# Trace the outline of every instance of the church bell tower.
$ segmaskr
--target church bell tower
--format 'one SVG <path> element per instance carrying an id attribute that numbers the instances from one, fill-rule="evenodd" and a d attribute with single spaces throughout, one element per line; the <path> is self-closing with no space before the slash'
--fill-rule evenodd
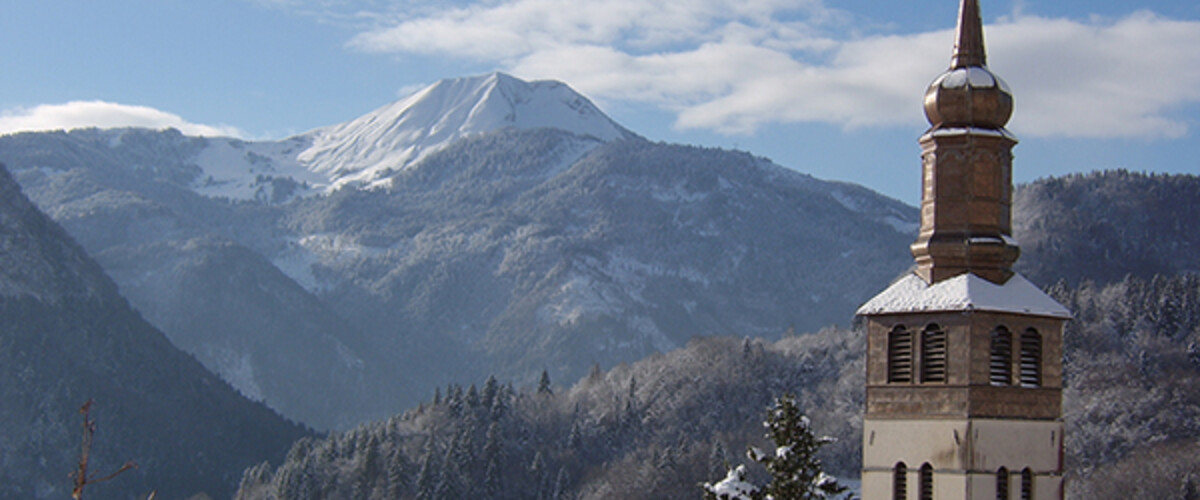
<path id="1" fill-rule="evenodd" d="M 1013 110 L 1013 96 L 1005 83 L 988 69 L 978 0 L 962 0 L 951 67 L 929 86 L 923 106 L 931 127 L 922 137 L 922 181 L 921 230 L 911 249 L 917 268 L 858 309 L 867 327 L 866 409 L 864 418 L 862 500 L 1063 500 L 1062 333 L 1070 312 L 1011 269 L 1021 252 L 1012 237 L 1012 149 L 1018 142 L 1005 128 Z"/>

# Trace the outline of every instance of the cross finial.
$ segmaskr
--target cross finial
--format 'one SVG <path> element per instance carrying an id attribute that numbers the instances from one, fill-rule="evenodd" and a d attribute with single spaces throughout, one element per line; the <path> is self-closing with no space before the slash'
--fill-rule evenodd
<path id="1" fill-rule="evenodd" d="M 971 67 L 986 67 L 986 55 L 984 45 L 982 23 L 978 0 L 963 0 L 960 8 L 955 49 L 951 65 L 952 69 Z"/>

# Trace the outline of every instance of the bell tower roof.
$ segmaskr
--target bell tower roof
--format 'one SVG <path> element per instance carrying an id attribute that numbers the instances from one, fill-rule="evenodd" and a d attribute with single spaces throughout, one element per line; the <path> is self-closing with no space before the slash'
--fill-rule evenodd
<path id="1" fill-rule="evenodd" d="M 963 0 L 960 7 L 954 51 L 949 69 L 933 82 L 926 91 L 925 106 L 926 115 L 933 128 L 966 127 L 1002 130 L 1010 118 L 1013 110 L 1012 94 L 1007 85 L 987 68 L 983 31 L 978 0 Z"/>

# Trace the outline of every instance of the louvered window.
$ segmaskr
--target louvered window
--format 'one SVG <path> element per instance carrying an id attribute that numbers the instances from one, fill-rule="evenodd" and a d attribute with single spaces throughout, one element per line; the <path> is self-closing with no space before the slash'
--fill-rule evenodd
<path id="1" fill-rule="evenodd" d="M 888 335 L 888 383 L 909 383 L 913 381 L 913 335 L 902 326 L 897 326 Z"/>
<path id="2" fill-rule="evenodd" d="M 1042 339 L 1039 333 L 1033 329 L 1028 329 L 1021 335 L 1020 346 L 1020 382 L 1022 387 L 1040 387 L 1042 383 Z"/>
<path id="3" fill-rule="evenodd" d="M 1010 500 L 1009 489 L 1009 473 L 1007 469 L 1003 467 L 998 469 L 996 476 L 996 500 Z"/>
<path id="4" fill-rule="evenodd" d="M 1012 384 L 1012 333 L 1006 328 L 1002 326 L 995 329 L 991 334 L 990 357 L 990 383 L 994 386 L 1006 386 Z"/>
<path id="5" fill-rule="evenodd" d="M 907 500 L 907 466 L 902 462 L 895 464 L 893 482 L 893 500 Z"/>
<path id="6" fill-rule="evenodd" d="M 922 332 L 921 345 L 921 382 L 945 382 L 947 375 L 947 341 L 945 331 L 935 324 L 931 324 Z"/>
<path id="7" fill-rule="evenodd" d="M 1025 468 L 1021 473 L 1021 500 L 1033 500 L 1033 476 L 1032 472 L 1029 468 Z"/>
<path id="8" fill-rule="evenodd" d="M 933 500 L 933 467 L 928 463 L 924 463 L 920 469 L 919 480 L 919 500 Z"/>

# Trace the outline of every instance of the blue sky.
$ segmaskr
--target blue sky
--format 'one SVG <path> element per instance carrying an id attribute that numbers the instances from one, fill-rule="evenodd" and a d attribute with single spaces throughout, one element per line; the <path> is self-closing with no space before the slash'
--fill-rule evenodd
<path id="1" fill-rule="evenodd" d="M 525 79 L 560 79 L 590 97 L 618 122 L 650 139 L 745 150 L 822 178 L 859 183 L 914 205 L 919 197 L 919 151 L 916 140 L 926 126 L 919 107 L 924 87 L 948 65 L 958 0 L 674 0 L 484 0 L 480 1 L 282 0 L 5 0 L 0 30 L 0 132 L 95 125 L 174 126 L 192 134 L 236 134 L 249 139 L 277 138 L 352 119 L 439 79 L 501 70 Z M 1009 128 L 1023 141 L 1016 149 L 1016 180 L 1100 169 L 1200 173 L 1200 5 L 1193 1 L 982 0 L 991 68 L 1012 85 L 1018 107 Z"/>

